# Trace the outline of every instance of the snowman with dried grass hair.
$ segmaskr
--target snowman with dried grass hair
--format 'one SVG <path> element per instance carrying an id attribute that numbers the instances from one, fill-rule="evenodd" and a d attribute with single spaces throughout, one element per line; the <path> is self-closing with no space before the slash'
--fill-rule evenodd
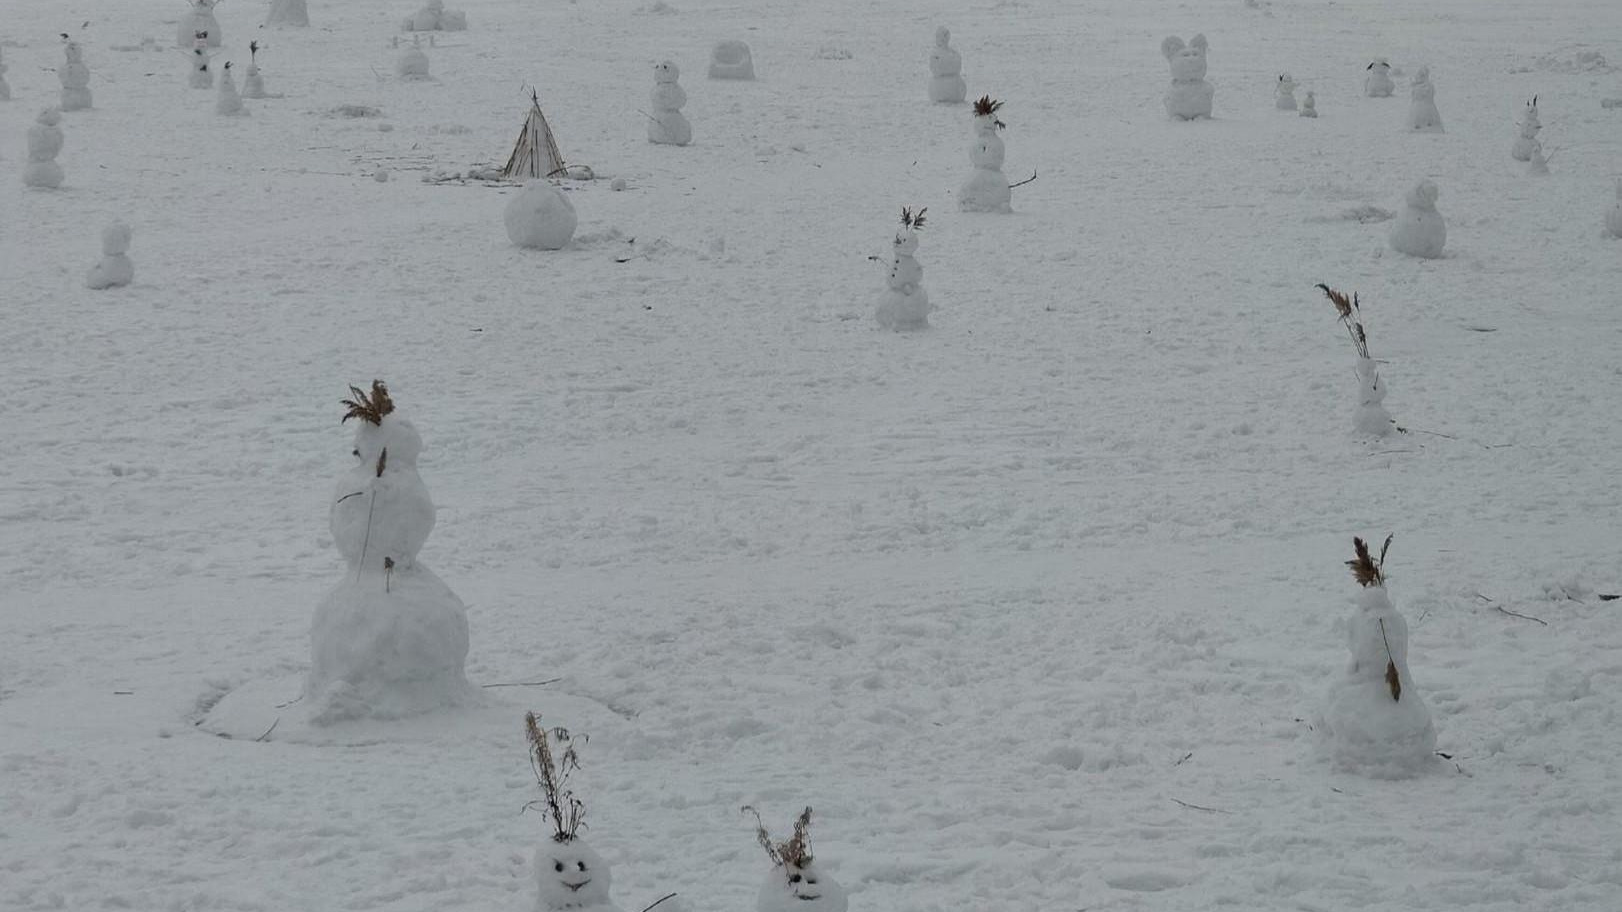
<path id="1" fill-rule="evenodd" d="M 795 820 L 791 837 L 785 841 L 774 840 L 761 821 L 759 814 L 753 807 L 744 807 L 743 812 L 754 815 L 758 840 L 773 863 L 757 899 L 757 912 L 847 912 L 848 896 L 841 885 L 818 867 L 813 856 L 808 830 L 813 809 L 808 805 Z"/>
<path id="2" fill-rule="evenodd" d="M 533 711 L 525 714 L 525 727 L 532 767 L 543 795 L 525 808 L 538 807 L 552 822 L 552 837 L 535 850 L 534 871 L 538 887 L 537 912 L 621 912 L 609 896 L 612 874 L 609 864 L 577 834 L 583 823 L 584 805 L 567 786 L 568 774 L 579 767 L 574 741 L 586 741 L 585 735 L 573 736 L 564 728 L 543 729 Z"/>

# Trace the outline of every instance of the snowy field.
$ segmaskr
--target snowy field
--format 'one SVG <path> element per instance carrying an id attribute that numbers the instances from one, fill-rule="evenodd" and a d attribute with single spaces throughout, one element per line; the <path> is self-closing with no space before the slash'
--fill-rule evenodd
<path id="1" fill-rule="evenodd" d="M 0 909 L 527 911 L 535 901 L 529 854 L 547 835 L 523 742 L 523 711 L 590 735 L 575 782 L 625 912 L 678 892 L 661 912 L 750 912 L 768 865 L 739 806 L 759 805 L 775 830 L 812 804 L 817 859 L 851 890 L 851 912 L 946 910 L 1622 910 L 1622 600 L 1622 423 L 1622 242 L 1600 234 L 1622 159 L 1621 20 L 1616 0 L 1261 0 L 951 0 L 913 5 L 846 0 L 462 0 L 470 30 L 436 37 L 430 81 L 396 79 L 391 40 L 414 0 L 310 0 L 311 30 L 259 30 L 264 0 L 227 0 L 217 14 L 238 73 L 255 38 L 269 98 L 225 119 L 172 46 L 181 0 L 5 3 L 0 42 L 13 97 L 0 116 Z M 228 692 L 297 698 L 315 604 L 345 572 L 327 529 L 328 492 L 351 463 L 339 398 L 380 376 L 424 435 L 421 472 L 440 509 L 422 557 L 469 605 L 471 679 L 488 704 L 456 716 L 226 738 L 194 723 Z M 1315 755 L 1312 717 L 1345 661 L 1352 536 L 1390 533 L 1390 593 L 1411 627 L 1410 666 L 1447 758 L 1421 777 L 1388 782 L 1338 771 Z M 581 225 L 563 252 L 517 250 L 501 227 L 510 187 L 421 180 L 507 157 L 534 85 L 566 157 L 612 179 L 566 185 Z M 957 212 L 971 134 L 967 107 L 928 104 L 926 60 L 937 24 L 951 27 L 972 94 L 1002 98 L 1009 180 L 1037 175 L 1003 216 Z M 936 310 L 925 333 L 885 333 L 872 319 L 900 206 L 930 207 L 918 257 Z M 63 115 L 62 190 L 24 189 L 25 131 L 57 96 L 62 31 L 84 44 L 95 108 Z M 1356 292 L 1401 434 L 1369 442 L 1353 436 L 1354 354 L 1316 282 Z M 1168 121 L 1163 36 L 1208 36 L 1215 120 Z M 1422 177 L 1436 182 L 1450 238 L 1439 261 L 1393 254 L 1381 220 Z M 680 64 L 695 143 L 655 147 L 644 136 L 653 63 Z M 96 293 L 83 286 L 114 217 L 133 227 L 134 285 Z M 1538 93 L 1553 174 L 1536 179 L 1508 155 L 1523 103 Z M 1446 134 L 1405 134 L 1408 74 L 1429 63 Z M 758 82 L 706 80 L 708 47 L 737 36 L 753 46 Z M 1317 121 L 1274 110 L 1272 85 L 1284 70 L 1317 96 Z M 1363 67 L 1376 55 L 1400 69 L 1396 99 L 1362 97 Z"/>

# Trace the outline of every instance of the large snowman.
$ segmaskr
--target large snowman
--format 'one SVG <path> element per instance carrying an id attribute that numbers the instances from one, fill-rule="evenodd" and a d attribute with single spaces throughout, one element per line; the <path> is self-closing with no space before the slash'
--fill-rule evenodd
<path id="1" fill-rule="evenodd" d="M 304 688 L 311 721 L 319 725 L 356 718 L 398 718 L 472 701 L 475 693 L 463 675 L 469 637 L 465 608 L 455 594 L 416 557 L 435 523 L 435 509 L 416 467 L 423 441 L 410 421 L 398 415 L 384 383 L 374 380 L 370 394 L 355 387 L 344 420 L 359 419 L 352 450 L 357 463 L 338 480 L 332 499 L 330 526 L 335 546 L 348 563 L 348 573 L 316 608 L 312 629 L 312 665 Z"/>
<path id="2" fill-rule="evenodd" d="M 848 896 L 843 887 L 818 865 L 813 855 L 808 832 L 812 809 L 807 806 L 795 821 L 791 839 L 780 842 L 774 841 L 756 815 L 758 840 L 773 863 L 757 897 L 757 912 L 848 912 Z M 754 814 L 753 807 L 744 809 Z"/>
<path id="3" fill-rule="evenodd" d="M 608 863 L 577 834 L 583 821 L 584 805 L 567 787 L 567 775 L 578 766 L 571 736 L 562 728 L 542 729 L 534 712 L 525 715 L 526 736 L 529 742 L 531 765 L 543 793 L 543 798 L 535 802 L 552 821 L 553 833 L 534 853 L 534 873 L 537 883 L 536 912 L 621 912 L 610 896 L 612 872 Z"/>
<path id="4" fill-rule="evenodd" d="M 966 97 L 967 88 L 962 72 L 962 63 L 960 54 L 950 46 L 950 31 L 944 26 L 936 28 L 935 45 L 930 52 L 929 65 L 931 76 L 929 87 L 930 101 L 938 103 L 962 103 Z"/>
<path id="5" fill-rule="evenodd" d="M 207 47 L 221 47 L 223 34 L 213 11 L 219 0 L 189 0 L 190 9 L 180 20 L 176 30 L 176 47 L 190 49 L 200 34 L 206 33 L 203 37 Z"/>
<path id="6" fill-rule="evenodd" d="M 1215 89 L 1206 81 L 1208 44 L 1204 34 L 1197 34 L 1185 45 L 1181 37 L 1169 36 L 1163 40 L 1162 51 L 1170 66 L 1172 83 L 1164 98 L 1164 103 L 1169 116 L 1177 121 L 1211 117 Z"/>
<path id="7" fill-rule="evenodd" d="M 1408 626 L 1387 595 L 1383 571 L 1385 550 L 1392 540 L 1388 537 L 1377 560 L 1362 539 L 1354 538 L 1355 559 L 1347 562 L 1361 587 L 1355 610 L 1345 625 L 1351 657 L 1341 676 L 1331 685 L 1315 726 L 1326 754 L 1340 768 L 1381 778 L 1398 778 L 1414 775 L 1434 764 L 1436 736 L 1431 714 L 1413 682 L 1408 667 Z"/>
<path id="8" fill-rule="evenodd" d="M 996 116 L 1003 103 L 984 96 L 975 102 L 973 125 L 975 137 L 970 149 L 970 160 L 974 170 L 960 189 L 959 206 L 963 211 L 1007 213 L 1011 211 L 1011 189 L 1002 170 L 1005 156 L 1005 146 L 998 132 L 1006 125 Z"/>

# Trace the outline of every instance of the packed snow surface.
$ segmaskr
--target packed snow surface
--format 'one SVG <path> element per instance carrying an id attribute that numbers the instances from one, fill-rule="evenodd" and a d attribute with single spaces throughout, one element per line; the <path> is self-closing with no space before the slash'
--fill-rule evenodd
<path id="1" fill-rule="evenodd" d="M 312 3 L 317 28 L 259 32 L 267 2 L 218 4 L 228 60 L 268 34 L 278 94 L 232 119 L 184 84 L 172 38 L 185 1 L 6 4 L 4 52 L 13 99 L 0 111 L 0 909 L 521 911 L 537 903 L 532 852 L 549 837 L 524 747 L 523 710 L 592 736 L 574 781 L 621 908 L 750 912 L 765 864 L 741 804 L 779 816 L 814 805 L 817 858 L 849 892 L 850 910 L 1293 910 L 1614 912 L 1622 906 L 1622 601 L 1621 487 L 1622 242 L 1602 235 L 1622 152 L 1619 70 L 1622 6 L 1608 0 L 1176 4 L 1162 0 L 875 3 L 465 0 L 470 31 L 439 34 L 432 81 L 395 79 L 390 44 L 414 0 Z M 312 610 L 345 569 L 325 525 L 332 470 L 350 451 L 337 400 L 376 376 L 409 403 L 439 513 L 423 558 L 468 607 L 467 669 L 483 703 L 417 718 L 299 729 L 281 715 L 309 671 Z M 1446 758 L 1401 781 L 1344 772 L 1316 756 L 1312 715 L 1347 660 L 1350 537 L 1392 532 L 1391 592 L 1408 624 L 1408 665 Z M 510 245 L 500 214 L 517 187 L 416 179 L 506 159 L 529 96 L 535 86 L 567 159 L 615 180 L 564 182 L 581 223 L 569 248 L 542 256 Z M 930 37 L 944 23 L 970 62 L 974 92 L 1006 100 L 1015 198 L 1011 216 L 960 214 L 967 112 L 922 96 Z M 883 265 L 868 260 L 902 205 L 929 206 L 928 283 L 943 306 L 919 333 L 883 332 L 870 316 Z M 689 148 L 647 142 L 648 66 L 665 59 L 698 73 L 717 35 L 746 36 L 764 80 L 701 83 L 687 107 L 699 136 Z M 94 72 L 95 108 L 71 115 L 59 191 L 23 187 L 29 127 L 59 97 L 60 31 L 71 26 Z M 1357 293 L 1401 432 L 1366 441 L 1347 427 L 1355 360 L 1318 282 Z M 1449 242 L 1437 260 L 1394 254 L 1376 215 L 1425 178 L 1444 188 Z M 1169 120 L 1164 36 L 1207 35 L 1216 119 Z M 1407 133 L 1406 101 L 1361 94 L 1373 57 L 1438 74 L 1449 132 Z M 117 216 L 136 232 L 139 276 L 116 294 L 83 288 L 98 231 Z M 1539 182 L 1504 153 L 1518 106 L 1536 94 L 1561 153 Z M 1319 120 L 1276 116 L 1272 83 L 1285 67 L 1321 101 Z M 229 699 L 246 708 L 229 727 L 192 725 Z"/>

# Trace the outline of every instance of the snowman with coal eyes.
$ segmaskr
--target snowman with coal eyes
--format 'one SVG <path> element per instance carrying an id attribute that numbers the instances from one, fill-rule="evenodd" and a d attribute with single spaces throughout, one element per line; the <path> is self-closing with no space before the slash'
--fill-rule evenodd
<path id="1" fill-rule="evenodd" d="M 755 814 L 758 840 L 775 866 L 768 874 L 757 899 L 757 912 L 848 912 L 848 896 L 841 885 L 818 867 L 813 857 L 808 832 L 812 809 L 807 806 L 795 821 L 792 838 L 783 842 L 775 842 L 760 821 L 758 812 L 746 807 L 745 811 Z"/>
<path id="2" fill-rule="evenodd" d="M 535 850 L 534 871 L 538 887 L 537 912 L 621 912 L 609 897 L 612 875 L 609 864 L 576 833 L 583 822 L 584 805 L 565 787 L 568 774 L 579 767 L 572 736 L 563 728 L 541 729 L 534 713 L 527 713 L 525 719 L 531 762 L 544 797 L 531 805 L 541 807 L 554 824 L 551 838 Z"/>

